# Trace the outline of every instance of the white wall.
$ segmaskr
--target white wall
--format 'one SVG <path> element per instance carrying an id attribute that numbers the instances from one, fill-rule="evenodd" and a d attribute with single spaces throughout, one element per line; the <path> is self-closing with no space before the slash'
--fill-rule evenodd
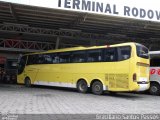
<path id="1" fill-rule="evenodd" d="M 158 0 L 0 0 L 1 1 L 5 1 L 15 3 L 30 5 L 44 7 L 52 8 L 69 10 L 76 11 L 93 13 L 98 14 L 108 15 L 113 16 L 130 18 L 135 19 L 139 19 L 143 20 L 160 22 L 160 9 L 159 4 L 160 6 L 160 1 Z M 103 6 L 103 13 L 102 11 L 88 10 L 82 8 L 82 5 L 84 8 L 84 4 L 82 4 L 82 1 L 85 1 L 85 3 L 90 2 L 91 7 L 93 7 L 97 2 L 101 4 L 102 2 Z M 108 6 L 109 4 L 108 9 L 111 9 L 111 12 L 104 12 L 106 9 L 107 4 Z M 72 4 L 74 4 L 76 3 L 79 2 L 79 9 Z M 129 14 L 126 14 L 126 7 L 130 9 L 129 12 Z M 114 13 L 114 8 L 117 12 L 117 14 Z M 96 5 L 94 8 L 96 9 Z"/>

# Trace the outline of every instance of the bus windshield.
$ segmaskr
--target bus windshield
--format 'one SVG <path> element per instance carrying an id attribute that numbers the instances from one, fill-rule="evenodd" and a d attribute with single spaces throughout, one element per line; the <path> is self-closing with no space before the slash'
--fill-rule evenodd
<path id="1" fill-rule="evenodd" d="M 148 59 L 149 57 L 149 52 L 147 48 L 145 46 L 141 45 L 136 45 L 137 52 L 137 56 L 143 58 Z"/>
<path id="2" fill-rule="evenodd" d="M 21 74 L 23 71 L 24 70 L 27 57 L 28 56 L 25 56 L 21 57 L 19 62 L 18 69 L 18 74 Z"/>

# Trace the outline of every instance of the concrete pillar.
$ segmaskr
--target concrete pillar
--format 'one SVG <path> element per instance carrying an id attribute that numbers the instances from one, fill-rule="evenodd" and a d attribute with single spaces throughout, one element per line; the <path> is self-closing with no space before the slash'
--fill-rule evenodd
<path id="1" fill-rule="evenodd" d="M 60 41 L 60 37 L 57 37 L 57 39 L 55 49 L 58 49 L 59 47 Z"/>

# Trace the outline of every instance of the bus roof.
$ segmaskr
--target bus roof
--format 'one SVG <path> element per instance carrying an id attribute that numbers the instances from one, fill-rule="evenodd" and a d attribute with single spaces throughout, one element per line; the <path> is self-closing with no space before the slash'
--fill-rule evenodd
<path id="1" fill-rule="evenodd" d="M 43 52 L 38 52 L 26 54 L 26 55 L 37 54 L 41 53 L 42 54 L 48 53 L 61 52 L 73 51 L 78 50 L 83 50 L 96 49 L 101 48 L 114 47 L 122 46 L 127 45 L 129 45 L 138 44 L 133 42 L 127 42 L 129 43 L 125 43 L 110 45 L 99 46 L 85 47 L 81 47 L 83 46 L 78 47 L 64 48 L 60 49 L 50 50 Z"/>

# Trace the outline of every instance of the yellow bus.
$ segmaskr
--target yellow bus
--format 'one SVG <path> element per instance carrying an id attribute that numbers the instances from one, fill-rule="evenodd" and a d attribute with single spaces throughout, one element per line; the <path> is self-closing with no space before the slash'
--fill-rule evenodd
<path id="1" fill-rule="evenodd" d="M 89 90 L 91 90 L 93 94 L 101 94 L 105 91 L 109 91 L 113 93 L 115 92 L 134 91 L 143 91 L 148 89 L 150 84 L 149 83 L 149 60 L 148 49 L 144 46 L 140 44 L 136 43 L 121 43 L 123 44 L 109 45 L 104 46 L 82 47 L 66 48 L 64 49 L 50 50 L 46 52 L 41 52 L 37 53 L 27 54 L 21 57 L 18 70 L 18 83 L 27 85 L 25 86 L 38 85 L 55 86 L 64 87 L 77 88 L 80 93 L 85 93 Z"/>

